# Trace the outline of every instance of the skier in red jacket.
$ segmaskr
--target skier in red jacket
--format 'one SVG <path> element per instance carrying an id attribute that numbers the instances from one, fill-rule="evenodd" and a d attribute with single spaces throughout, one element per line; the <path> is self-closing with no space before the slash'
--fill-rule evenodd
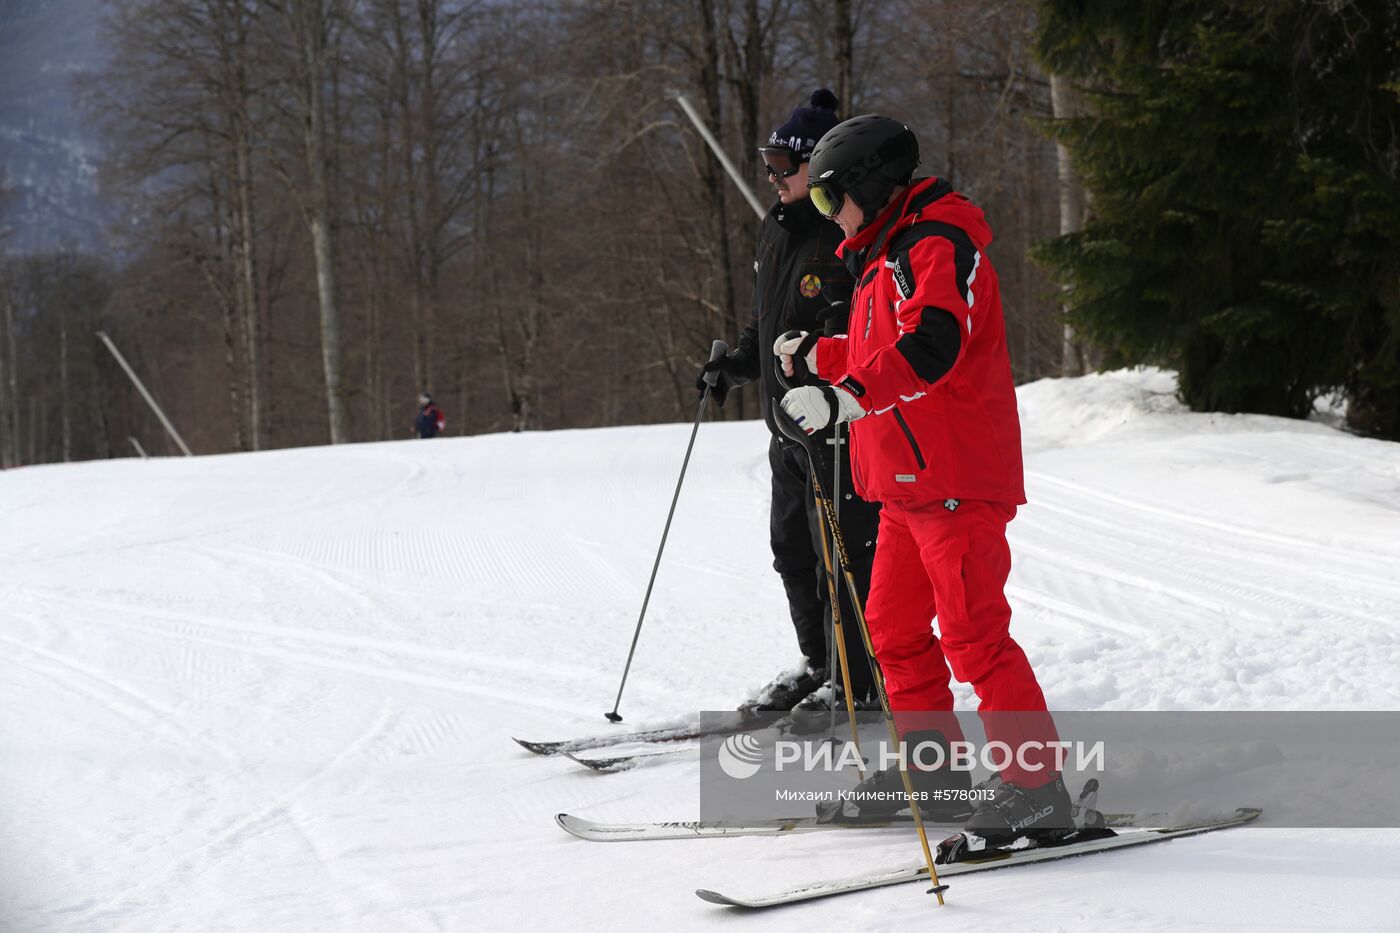
<path id="1" fill-rule="evenodd" d="M 419 412 L 415 419 L 415 428 L 420 439 L 428 439 L 436 437 L 445 427 L 445 416 L 430 396 L 425 393 L 419 396 Z"/>
<path id="2" fill-rule="evenodd" d="M 989 742 L 1004 742 L 1022 755 L 1003 768 L 992 798 L 974 813 L 966 828 L 995 846 L 1021 835 L 1056 836 L 1071 828 L 1070 801 L 1048 744 L 1058 739 L 1040 687 L 1023 650 L 1009 634 L 1010 608 L 1003 591 L 1011 567 L 1005 528 L 1024 499 L 1019 423 L 996 272 L 983 252 L 993 236 L 980 210 L 941 178 L 910 180 L 919 161 L 917 140 L 907 126 L 887 117 L 866 115 L 843 122 L 822 137 L 813 153 L 808 184 L 813 205 L 840 225 L 847 238 L 837 250 L 858 281 L 845 336 L 785 335 L 773 347 L 788 372 L 796 355 L 828 385 L 795 387 L 783 397 L 783 410 L 809 434 L 836 422 L 850 422 L 854 484 L 861 497 L 883 503 L 866 617 L 893 711 L 907 744 L 932 734 L 943 743 L 963 740 L 954 718 L 950 674 L 974 687 Z M 947 771 L 914 773 L 925 789 L 968 781 Z M 898 777 L 882 771 L 866 781 L 873 786 L 897 786 Z"/>

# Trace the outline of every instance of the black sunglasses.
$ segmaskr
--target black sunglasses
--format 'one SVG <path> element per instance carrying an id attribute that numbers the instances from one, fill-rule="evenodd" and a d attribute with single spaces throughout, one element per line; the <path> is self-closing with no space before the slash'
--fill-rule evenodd
<path id="1" fill-rule="evenodd" d="M 805 162 L 797 152 L 783 148 L 760 148 L 759 152 L 764 161 L 769 177 L 791 177 L 799 172 Z"/>

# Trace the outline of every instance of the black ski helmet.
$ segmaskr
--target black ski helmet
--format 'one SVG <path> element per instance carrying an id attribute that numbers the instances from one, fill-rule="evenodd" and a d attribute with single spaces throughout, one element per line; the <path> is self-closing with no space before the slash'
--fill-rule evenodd
<path id="1" fill-rule="evenodd" d="M 808 186 L 814 205 L 829 218 L 839 211 L 844 195 L 850 195 L 863 212 L 863 226 L 869 224 L 886 205 L 896 186 L 908 185 L 920 161 L 917 138 L 906 125 L 895 119 L 874 114 L 865 114 L 842 122 L 823 135 L 813 151 L 810 162 Z"/>

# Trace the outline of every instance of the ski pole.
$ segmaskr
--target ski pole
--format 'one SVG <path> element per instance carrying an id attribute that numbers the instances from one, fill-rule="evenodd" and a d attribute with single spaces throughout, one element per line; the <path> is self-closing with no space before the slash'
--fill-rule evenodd
<path id="1" fill-rule="evenodd" d="M 835 652 L 838 658 L 841 683 L 845 688 L 845 699 L 852 736 L 859 760 L 863 763 L 860 747 L 853 697 L 850 687 L 850 673 L 840 609 L 838 585 L 826 528 L 827 520 L 823 509 L 819 506 L 817 517 L 820 537 L 822 542 L 822 554 L 831 609 L 831 640 L 835 645 Z M 836 684 L 832 682 L 832 703 L 830 709 L 831 722 L 829 733 L 834 737 L 835 698 Z M 814 486 L 812 491 L 820 504 L 822 499 L 815 473 L 816 465 L 812 464 Z M 862 780 L 865 776 L 864 768 L 862 763 L 856 767 Z"/>
<path id="2" fill-rule="evenodd" d="M 610 721 L 616 723 L 623 721 L 618 711 L 659 567 L 690 457 L 711 391 L 718 382 L 720 375 L 717 371 L 705 374 L 704 379 L 706 385 L 699 401 L 689 441 L 644 597 L 613 709 L 603 715 Z M 714 340 L 708 360 L 712 362 L 725 354 L 729 349 L 723 340 Z"/>
<path id="3" fill-rule="evenodd" d="M 834 511 L 835 522 L 839 523 L 841 518 L 840 472 L 842 439 L 840 426 L 835 424 L 831 441 L 833 474 L 832 485 L 832 498 L 835 506 Z M 847 654 L 843 649 L 841 656 L 843 662 L 842 671 L 842 687 L 848 695 L 848 710 L 854 719 L 854 699 L 850 696 L 851 688 L 849 669 L 846 665 Z M 828 544 L 824 523 L 818 523 L 823 534 L 823 549 L 834 551 L 834 543 Z M 836 705 L 833 701 L 830 711 L 830 731 L 834 734 Z M 840 618 L 833 607 L 833 633 L 840 634 L 841 629 L 835 628 Z M 826 570 L 829 579 L 834 580 L 829 559 L 824 558 L 826 562 Z M 832 594 L 834 608 L 839 600 L 839 587 L 837 592 Z M 864 771 L 862 766 L 858 770 L 863 779 Z M 835 687 L 833 685 L 833 700 Z"/>
<path id="4" fill-rule="evenodd" d="M 832 550 L 839 532 L 839 500 L 834 509 L 826 507 L 818 476 L 820 460 L 808 442 L 799 442 L 807 455 L 813 495 L 819 505 L 817 511 L 818 535 L 821 541 L 823 565 L 826 577 L 832 625 L 827 628 L 829 659 L 834 642 L 852 737 L 860 764 L 857 769 L 861 779 L 865 777 L 852 692 L 848 654 L 846 648 L 839 596 L 839 585 L 832 559 Z M 840 433 L 839 426 L 833 428 L 833 439 L 834 488 L 839 488 L 840 462 Z M 835 702 L 836 684 L 834 673 L 829 681 L 832 692 L 832 702 L 829 709 L 829 736 L 834 742 L 836 706 Z M 784 373 L 780 363 L 775 365 L 778 384 L 786 390 L 794 387 Z M 800 384 L 805 371 L 805 364 L 801 376 L 796 369 L 793 382 Z M 867 642 L 868 663 L 872 664 L 874 655 Z M 832 527 L 832 535 L 829 541 L 827 531 L 828 520 Z M 780 420 L 778 427 L 786 433 Z"/>
<path id="5" fill-rule="evenodd" d="M 820 508 L 825 512 L 831 527 L 838 558 L 861 636 L 872 663 L 872 674 L 889 736 L 895 748 L 899 748 L 902 742 L 891 711 L 882 671 L 876 658 L 845 543 L 839 524 L 835 523 L 834 508 L 823 492 L 816 468 L 818 458 L 814 447 L 816 440 L 802 429 L 779 404 L 773 407 L 774 420 L 783 434 L 803 446 L 813 466 L 811 473 Z M 900 756 L 898 767 L 933 886 L 929 893 L 934 893 L 940 906 L 945 904 L 943 893 L 948 886 L 940 883 L 918 800 L 915 794 L 904 757 Z M 805 373 L 805 365 L 801 358 L 793 355 L 795 380 L 800 384 Z M 781 363 L 775 360 L 781 384 L 790 385 L 781 370 Z"/>

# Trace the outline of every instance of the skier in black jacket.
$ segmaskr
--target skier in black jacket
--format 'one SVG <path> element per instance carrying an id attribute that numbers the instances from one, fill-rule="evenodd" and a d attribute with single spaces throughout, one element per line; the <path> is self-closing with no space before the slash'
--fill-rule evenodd
<path id="1" fill-rule="evenodd" d="M 828 652 L 827 633 L 831 608 L 806 451 L 779 433 L 771 411 L 786 391 L 778 382 L 771 349 L 777 337 L 791 330 L 844 333 L 847 302 L 854 286 L 850 273 L 834 253 L 844 234 L 813 207 L 807 196 L 807 162 L 819 138 L 837 123 L 837 98 L 827 89 L 818 89 L 807 106 L 797 108 L 760 149 L 778 198 L 763 220 L 756 256 L 753 319 L 731 352 L 703 367 L 696 388 L 704 390 L 703 376 L 716 370 L 722 375 L 712 394 L 721 405 L 729 389 L 758 379 L 761 410 L 771 433 L 769 459 L 772 470 L 770 533 L 775 569 L 782 579 L 803 660 L 797 667 L 784 672 L 739 708 L 752 711 L 827 708 L 833 698 L 828 673 L 837 670 L 834 645 Z M 840 448 L 841 475 L 837 500 L 841 525 L 862 603 L 868 590 L 879 508 L 863 501 L 853 491 L 845 438 Z M 835 567 L 853 696 L 859 709 L 874 706 L 870 668 L 839 569 Z M 829 459 L 819 467 L 823 491 L 833 495 L 833 467 Z M 836 693 L 836 708 L 845 709 L 844 695 Z"/>

